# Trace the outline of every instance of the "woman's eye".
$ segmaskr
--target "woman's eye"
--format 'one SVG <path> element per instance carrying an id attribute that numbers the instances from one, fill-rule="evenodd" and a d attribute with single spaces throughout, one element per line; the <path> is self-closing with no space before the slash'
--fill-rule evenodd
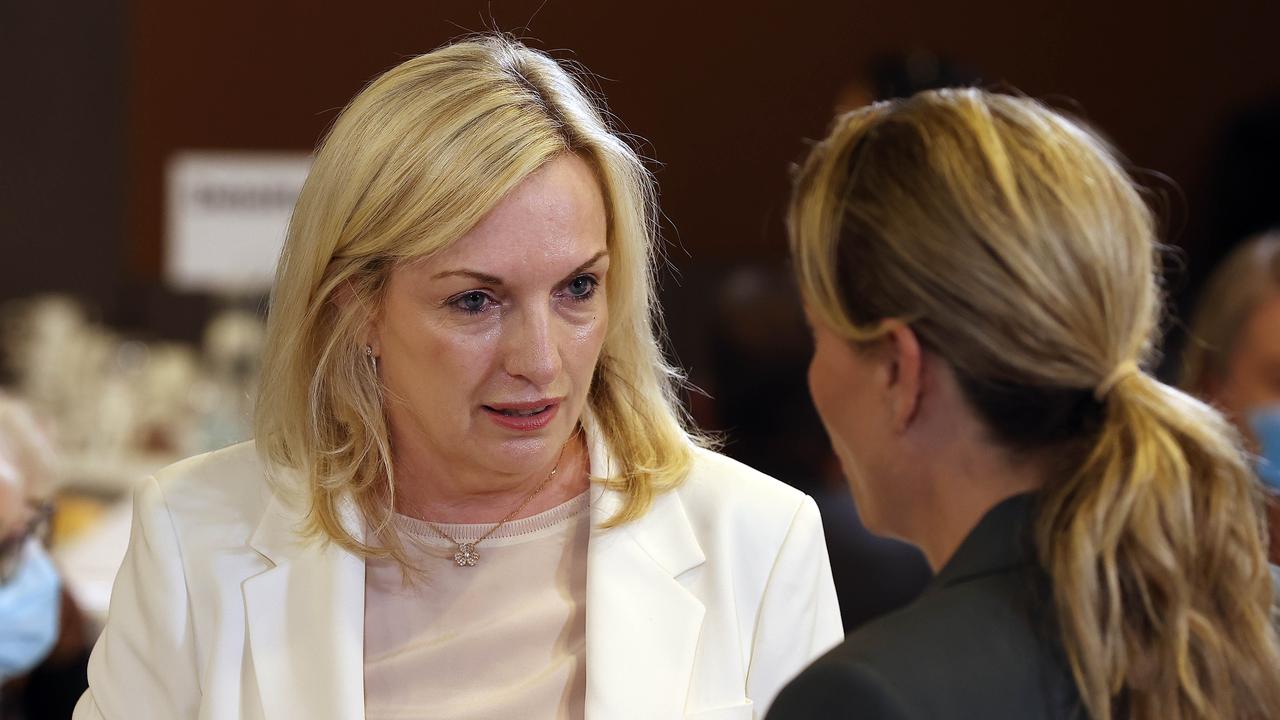
<path id="1" fill-rule="evenodd" d="M 490 303 L 490 299 L 485 293 L 478 291 L 472 291 L 463 294 L 454 299 L 451 303 L 458 309 L 468 313 L 475 314 L 482 312 L 487 308 Z"/>
<path id="2" fill-rule="evenodd" d="M 575 300 L 584 300 L 590 298 L 594 293 L 599 282 L 593 277 L 588 275 L 582 275 L 571 280 L 567 286 L 567 292 L 570 297 Z"/>

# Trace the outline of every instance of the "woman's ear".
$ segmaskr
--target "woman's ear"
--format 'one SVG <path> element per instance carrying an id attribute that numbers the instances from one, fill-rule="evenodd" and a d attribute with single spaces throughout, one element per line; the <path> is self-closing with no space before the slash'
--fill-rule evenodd
<path id="1" fill-rule="evenodd" d="M 925 384 L 925 366 L 922 348 L 917 335 L 908 324 L 898 320 L 886 320 L 883 326 L 885 333 L 882 340 L 889 372 L 887 388 L 892 426 L 895 431 L 902 432 L 910 425 L 918 413 Z"/>

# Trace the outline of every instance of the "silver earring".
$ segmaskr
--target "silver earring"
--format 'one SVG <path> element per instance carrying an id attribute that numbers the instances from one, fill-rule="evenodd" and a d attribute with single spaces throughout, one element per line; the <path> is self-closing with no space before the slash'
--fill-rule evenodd
<path id="1" fill-rule="evenodd" d="M 373 353 L 372 347 L 370 345 L 366 345 L 365 350 L 365 354 L 371 364 L 374 375 L 378 376 L 378 358 Z"/>

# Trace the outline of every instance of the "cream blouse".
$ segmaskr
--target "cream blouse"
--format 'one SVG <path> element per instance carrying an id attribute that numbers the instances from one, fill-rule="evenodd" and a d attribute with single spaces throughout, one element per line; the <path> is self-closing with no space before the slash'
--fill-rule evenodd
<path id="1" fill-rule="evenodd" d="M 397 515 L 398 530 L 410 537 L 411 556 L 425 569 L 425 579 L 406 585 L 399 566 L 390 561 L 369 561 L 366 566 L 364 675 L 366 720 L 529 718 L 583 718 L 585 694 L 585 605 L 587 549 L 590 527 L 589 497 L 587 492 L 540 514 L 508 523 L 476 547 L 481 558 L 474 567 L 458 567 L 452 557 L 457 548 L 433 532 L 425 522 Z M 463 542 L 477 538 L 493 525 L 435 524 L 447 534 Z"/>

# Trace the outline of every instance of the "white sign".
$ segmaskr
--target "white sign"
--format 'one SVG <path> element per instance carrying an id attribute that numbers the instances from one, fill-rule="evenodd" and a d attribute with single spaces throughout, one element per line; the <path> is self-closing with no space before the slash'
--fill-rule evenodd
<path id="1" fill-rule="evenodd" d="M 272 153 L 209 151 L 187 151 L 172 156 L 167 167 L 167 232 L 165 252 L 165 281 L 176 289 L 235 294 L 264 292 L 269 290 L 292 210 L 311 165 L 309 153 Z"/>

